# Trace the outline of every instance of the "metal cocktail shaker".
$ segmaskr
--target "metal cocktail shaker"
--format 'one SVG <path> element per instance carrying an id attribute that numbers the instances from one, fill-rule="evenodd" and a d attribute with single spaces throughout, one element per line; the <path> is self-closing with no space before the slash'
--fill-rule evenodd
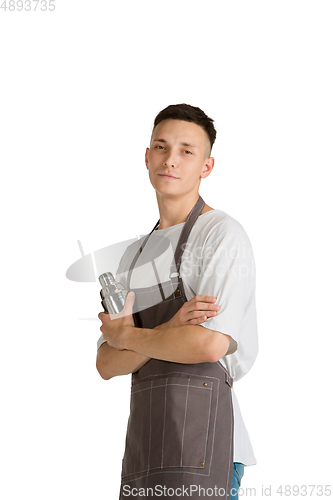
<path id="1" fill-rule="evenodd" d="M 99 276 L 99 281 L 102 287 L 100 294 L 102 301 L 102 305 L 106 313 L 112 314 L 116 314 L 120 312 L 123 308 L 125 304 L 125 300 L 128 292 L 120 282 L 116 282 L 114 277 L 110 271 Z"/>

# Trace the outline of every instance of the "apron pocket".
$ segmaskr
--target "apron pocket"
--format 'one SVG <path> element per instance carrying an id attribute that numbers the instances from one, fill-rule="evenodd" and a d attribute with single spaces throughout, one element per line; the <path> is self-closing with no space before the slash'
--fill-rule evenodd
<path id="1" fill-rule="evenodd" d="M 216 409 L 216 386 L 219 381 L 211 377 L 175 373 L 162 378 L 138 382 L 132 387 L 130 416 L 128 425 L 123 466 L 122 477 L 157 470 L 183 470 L 204 469 L 211 457 Z"/>

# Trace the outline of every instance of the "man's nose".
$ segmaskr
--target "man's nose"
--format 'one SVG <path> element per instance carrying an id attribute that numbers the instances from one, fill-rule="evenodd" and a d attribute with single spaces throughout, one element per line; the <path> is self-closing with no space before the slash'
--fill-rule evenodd
<path id="1" fill-rule="evenodd" d="M 163 163 L 165 166 L 176 167 L 177 165 L 176 157 L 174 152 L 170 151 L 169 152 L 165 158 Z"/>

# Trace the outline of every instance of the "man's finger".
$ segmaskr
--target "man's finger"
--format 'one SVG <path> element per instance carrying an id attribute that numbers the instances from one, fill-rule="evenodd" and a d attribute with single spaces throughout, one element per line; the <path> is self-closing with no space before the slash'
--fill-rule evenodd
<path id="1" fill-rule="evenodd" d="M 203 302 L 207 302 L 209 303 L 216 302 L 217 298 L 213 296 L 205 295 L 196 295 L 196 296 L 191 299 L 191 300 L 195 301 L 195 300 Z"/>
<path id="2" fill-rule="evenodd" d="M 133 292 L 129 292 L 126 298 L 124 307 L 121 313 L 124 316 L 132 314 L 132 311 L 135 300 L 135 293 Z"/>
<path id="3" fill-rule="evenodd" d="M 111 314 L 104 312 L 102 312 L 98 314 L 98 318 L 103 322 L 106 322 L 107 320 L 111 320 L 116 318 L 118 316 L 115 314 Z"/>
<path id="4" fill-rule="evenodd" d="M 210 303 L 204 302 L 198 302 L 200 303 L 195 303 L 189 304 L 188 308 L 189 312 L 196 311 L 216 311 L 220 309 L 220 306 L 217 304 Z"/>

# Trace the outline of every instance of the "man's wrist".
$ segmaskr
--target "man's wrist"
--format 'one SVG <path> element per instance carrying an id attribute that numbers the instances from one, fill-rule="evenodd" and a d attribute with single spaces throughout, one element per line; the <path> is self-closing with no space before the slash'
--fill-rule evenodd
<path id="1" fill-rule="evenodd" d="M 134 326 L 126 326 L 124 329 L 122 337 L 122 349 L 129 350 L 136 350 L 134 349 L 133 348 L 133 344 L 134 336 L 137 337 L 142 328 L 138 328 Z"/>

